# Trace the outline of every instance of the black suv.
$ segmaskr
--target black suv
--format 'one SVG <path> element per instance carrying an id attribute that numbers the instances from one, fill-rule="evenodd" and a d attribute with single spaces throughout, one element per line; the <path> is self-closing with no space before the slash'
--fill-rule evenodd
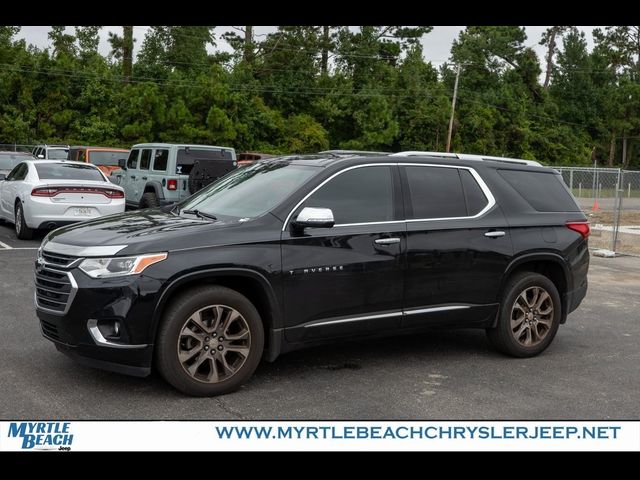
<path id="1" fill-rule="evenodd" d="M 385 156 L 336 158 L 280 158 L 265 160 L 234 171 L 194 195 L 173 206 L 114 215 L 55 230 L 45 238 L 37 256 L 35 303 L 43 334 L 62 351 L 89 365 L 145 377 L 154 365 L 169 383 L 187 394 L 206 396 L 230 392 L 249 380 L 261 358 L 272 361 L 285 352 L 334 339 L 411 332 L 435 326 L 468 326 L 485 328 L 492 343 L 500 352 L 519 357 L 533 356 L 546 349 L 569 313 L 577 308 L 587 291 L 589 225 L 557 171 L 529 161 L 463 155 L 409 152 Z"/>

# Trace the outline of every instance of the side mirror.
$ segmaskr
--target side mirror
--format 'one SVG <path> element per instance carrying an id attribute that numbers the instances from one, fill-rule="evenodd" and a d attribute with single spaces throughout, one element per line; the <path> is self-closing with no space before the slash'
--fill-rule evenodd
<path id="1" fill-rule="evenodd" d="M 0 181 L 2 181 L 6 180 L 6 174 L 4 174 L 0 173 Z"/>
<path id="2" fill-rule="evenodd" d="M 335 222 L 332 210 L 328 208 L 324 208 L 304 207 L 292 224 L 297 228 L 330 228 L 334 226 Z"/>
<path id="3" fill-rule="evenodd" d="M 126 159 L 119 159 L 118 161 L 118 165 L 122 170 L 126 170 L 127 169 L 126 164 Z"/>
<path id="4" fill-rule="evenodd" d="M 38 154 L 37 157 L 39 159 L 43 159 L 45 158 L 44 155 L 45 154 Z"/>

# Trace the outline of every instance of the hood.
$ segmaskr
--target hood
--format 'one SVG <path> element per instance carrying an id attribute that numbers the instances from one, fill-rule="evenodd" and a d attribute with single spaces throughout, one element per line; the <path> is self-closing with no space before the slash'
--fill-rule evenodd
<path id="1" fill-rule="evenodd" d="M 186 247 L 202 233 L 206 233 L 208 237 L 212 236 L 212 230 L 222 230 L 233 225 L 238 225 L 237 221 L 232 222 L 218 221 L 213 222 L 190 216 L 180 216 L 157 209 L 149 209 L 129 212 L 121 214 L 111 215 L 65 227 L 57 229 L 50 233 L 46 239 L 50 242 L 81 247 L 89 247 L 128 246 L 119 253 L 135 253 L 142 250 L 168 250 Z"/>

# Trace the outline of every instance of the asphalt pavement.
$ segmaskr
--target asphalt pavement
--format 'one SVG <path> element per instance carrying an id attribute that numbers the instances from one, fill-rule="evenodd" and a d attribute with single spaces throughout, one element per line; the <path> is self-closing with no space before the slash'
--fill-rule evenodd
<path id="1" fill-rule="evenodd" d="M 33 304 L 33 264 L 41 236 L 30 242 L 17 240 L 10 225 L 0 225 L 0 420 L 19 419 L 418 419 L 640 419 L 640 367 L 640 258 L 622 257 L 612 259 L 592 258 L 589 292 L 581 307 L 569 317 L 549 349 L 539 357 L 528 359 L 507 358 L 491 350 L 483 331 L 469 330 L 436 331 L 420 335 L 344 343 L 295 352 L 281 356 L 275 363 L 262 363 L 253 378 L 240 391 L 218 398 L 190 398 L 170 388 L 156 372 L 147 378 L 134 378 L 80 366 L 60 353 L 41 335 Z"/>

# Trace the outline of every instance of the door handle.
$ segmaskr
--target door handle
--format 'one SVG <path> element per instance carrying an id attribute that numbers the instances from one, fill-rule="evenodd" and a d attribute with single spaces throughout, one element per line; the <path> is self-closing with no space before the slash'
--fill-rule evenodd
<path id="1" fill-rule="evenodd" d="M 484 234 L 486 237 L 495 238 L 506 236 L 504 231 L 489 231 Z"/>
<path id="2" fill-rule="evenodd" d="M 380 245 L 386 245 L 397 244 L 401 242 L 400 238 L 382 238 L 374 240 L 374 243 Z"/>
<path id="3" fill-rule="evenodd" d="M 146 180 L 149 178 L 145 176 L 146 177 L 141 177 L 142 180 Z"/>
<path id="4" fill-rule="evenodd" d="M 135 180 L 136 178 L 136 176 L 130 176 L 130 179 Z"/>

